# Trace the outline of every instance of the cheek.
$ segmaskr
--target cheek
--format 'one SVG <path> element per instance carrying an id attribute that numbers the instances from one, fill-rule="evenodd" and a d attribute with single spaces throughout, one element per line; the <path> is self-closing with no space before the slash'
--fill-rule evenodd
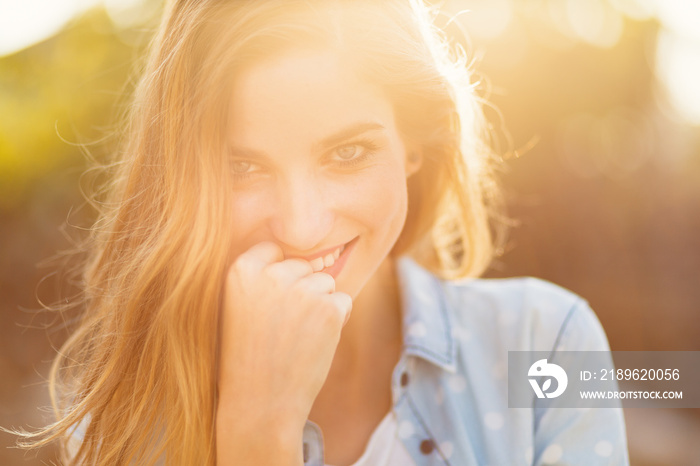
<path id="1" fill-rule="evenodd" d="M 401 167 L 390 164 L 378 166 L 355 178 L 345 191 L 342 212 L 350 216 L 375 230 L 395 229 L 397 224 L 400 229 L 405 219 L 407 204 L 406 180 Z"/>
<path id="2" fill-rule="evenodd" d="M 267 192 L 263 190 L 241 190 L 232 193 L 231 210 L 233 229 L 230 235 L 230 240 L 233 246 L 234 254 L 236 256 L 261 241 L 270 238 L 265 238 L 259 235 L 265 230 L 261 227 L 265 217 L 264 212 L 268 212 L 273 207 Z"/>

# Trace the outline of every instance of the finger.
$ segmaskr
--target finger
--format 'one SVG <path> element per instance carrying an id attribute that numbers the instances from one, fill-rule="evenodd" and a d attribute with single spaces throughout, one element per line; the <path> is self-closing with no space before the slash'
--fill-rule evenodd
<path id="1" fill-rule="evenodd" d="M 267 265 L 265 268 L 266 273 L 270 276 L 275 278 L 283 283 L 291 284 L 313 273 L 313 268 L 309 262 L 301 259 L 289 259 Z"/>
<path id="2" fill-rule="evenodd" d="M 342 313 L 344 313 L 344 318 L 343 327 L 349 320 L 352 308 L 352 298 L 348 294 L 341 292 L 336 292 L 329 295 L 335 304 L 337 309 Z"/>
<path id="3" fill-rule="evenodd" d="M 277 244 L 269 241 L 263 241 L 253 246 L 239 256 L 235 261 L 239 263 L 257 270 L 260 270 L 266 266 L 283 260 L 284 256 L 283 252 Z"/>
<path id="4" fill-rule="evenodd" d="M 335 292 L 335 281 L 331 275 L 320 272 L 316 272 L 300 280 L 299 285 L 307 291 L 320 294 L 333 293 Z"/>

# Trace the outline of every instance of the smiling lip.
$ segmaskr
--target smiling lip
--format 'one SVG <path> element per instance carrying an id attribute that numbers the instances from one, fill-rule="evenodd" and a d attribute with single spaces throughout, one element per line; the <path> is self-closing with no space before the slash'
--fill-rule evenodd
<path id="1" fill-rule="evenodd" d="M 335 279 L 342 269 L 349 255 L 357 241 L 358 237 L 354 237 L 351 241 L 342 244 L 333 248 L 329 248 L 308 256 L 287 256 L 287 258 L 296 258 L 306 260 L 312 265 L 314 272 L 323 272 L 332 275 Z"/>
<path id="2" fill-rule="evenodd" d="M 306 256 L 289 256 L 286 258 L 293 258 L 302 259 L 310 262 L 315 259 L 322 258 L 327 255 L 333 253 L 334 251 L 347 245 L 349 242 L 347 243 L 342 243 L 334 247 L 323 250 L 316 253 L 312 255 Z"/>
<path id="3" fill-rule="evenodd" d="M 344 266 L 347 261 L 349 256 L 353 251 L 359 237 L 357 237 L 345 244 L 343 251 L 331 266 L 323 268 L 320 272 L 326 273 L 330 275 L 335 279 L 337 279 Z"/>

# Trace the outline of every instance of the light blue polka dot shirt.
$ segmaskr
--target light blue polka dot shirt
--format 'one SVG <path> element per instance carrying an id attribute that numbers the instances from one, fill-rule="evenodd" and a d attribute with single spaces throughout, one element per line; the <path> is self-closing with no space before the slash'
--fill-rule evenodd
<path id="1" fill-rule="evenodd" d="M 466 466 L 555 465 L 629 465 L 624 420 L 621 407 L 585 410 L 570 408 L 508 408 L 507 385 L 507 351 L 543 351 L 566 350 L 608 351 L 609 347 L 605 334 L 596 316 L 584 300 L 572 293 L 548 282 L 532 278 L 449 281 L 440 280 L 407 257 L 397 260 L 397 269 L 403 304 L 403 352 L 392 376 L 393 405 L 399 439 L 417 466 L 438 465 Z M 307 421 L 303 435 L 304 465 L 324 466 L 322 432 L 313 422 Z M 83 437 L 86 418 L 72 435 L 69 449 L 74 455 Z M 158 465 L 168 464 L 162 457 Z"/>
<path id="2" fill-rule="evenodd" d="M 597 318 L 585 300 L 562 288 L 545 281 L 532 278 L 497 279 L 476 279 L 460 281 L 442 281 L 405 256 L 396 262 L 403 303 L 403 352 L 392 376 L 393 408 L 398 426 L 398 437 L 417 466 L 438 465 L 468 466 L 473 465 L 629 465 L 624 419 L 621 407 L 589 409 L 557 408 L 508 408 L 507 363 L 508 351 L 608 351 L 609 347 L 605 334 Z M 306 466 L 323 466 L 323 436 L 317 425 L 308 420 L 304 430 L 304 456 Z"/>

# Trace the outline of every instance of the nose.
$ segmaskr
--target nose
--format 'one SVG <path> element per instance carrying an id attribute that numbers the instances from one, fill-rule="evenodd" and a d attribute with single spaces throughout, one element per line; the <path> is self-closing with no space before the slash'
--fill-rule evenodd
<path id="1" fill-rule="evenodd" d="M 319 247 L 324 247 L 324 241 L 328 236 L 331 230 L 334 216 L 332 208 L 332 197 L 329 192 L 324 192 L 320 182 L 312 176 L 296 176 L 292 179 L 288 179 L 278 185 L 276 204 L 277 208 L 270 220 L 270 228 L 275 238 L 293 252 L 300 254 L 313 251 Z"/>

